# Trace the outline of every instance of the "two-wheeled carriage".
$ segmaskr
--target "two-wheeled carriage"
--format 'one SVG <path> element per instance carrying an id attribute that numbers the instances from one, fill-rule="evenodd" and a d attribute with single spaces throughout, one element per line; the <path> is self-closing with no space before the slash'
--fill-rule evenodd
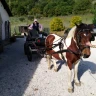
<path id="1" fill-rule="evenodd" d="M 45 50 L 45 39 L 47 35 L 47 33 L 43 32 L 39 32 L 35 30 L 30 30 L 28 34 L 29 35 L 24 34 L 26 39 L 24 45 L 24 51 L 25 55 L 27 55 L 28 60 L 31 61 L 32 61 L 32 56 L 34 52 L 35 54 L 35 52 L 41 56 L 43 57 L 45 52 L 44 48 Z"/>

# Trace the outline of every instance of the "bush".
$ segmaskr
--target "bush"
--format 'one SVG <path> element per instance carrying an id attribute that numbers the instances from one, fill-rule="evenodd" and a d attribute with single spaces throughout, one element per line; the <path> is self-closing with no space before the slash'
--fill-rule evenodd
<path id="1" fill-rule="evenodd" d="M 96 25 L 96 17 L 94 17 L 92 21 L 92 23 Z"/>
<path id="2" fill-rule="evenodd" d="M 94 16 L 92 22 L 95 26 L 96 24 L 96 11 L 94 11 Z"/>
<path id="3" fill-rule="evenodd" d="M 28 15 L 28 20 L 31 20 L 31 22 L 34 18 L 34 16 L 32 15 Z"/>
<path id="4" fill-rule="evenodd" d="M 36 14 L 35 18 L 41 19 L 40 18 L 43 16 L 40 14 Z"/>
<path id="5" fill-rule="evenodd" d="M 59 18 L 53 18 L 53 19 L 50 23 L 50 27 L 51 31 L 60 31 L 64 30 L 63 23 L 61 19 Z"/>
<path id="6" fill-rule="evenodd" d="M 19 32 L 19 28 L 20 27 L 16 26 L 14 28 L 14 34 L 11 35 L 18 35 L 16 36 L 21 35 L 21 32 Z"/>
<path id="7" fill-rule="evenodd" d="M 23 17 L 21 17 L 18 19 L 22 22 L 26 19 Z"/>
<path id="8" fill-rule="evenodd" d="M 75 27 L 75 22 L 76 24 L 80 24 L 82 21 L 82 20 L 80 16 L 73 16 L 70 23 L 72 23 L 70 25 L 71 29 L 74 25 Z"/>

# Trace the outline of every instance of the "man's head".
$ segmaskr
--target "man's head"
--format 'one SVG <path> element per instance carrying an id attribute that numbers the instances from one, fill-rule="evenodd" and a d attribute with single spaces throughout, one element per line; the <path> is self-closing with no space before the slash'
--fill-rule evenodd
<path id="1" fill-rule="evenodd" d="M 37 19 L 34 19 L 34 22 L 37 22 Z"/>

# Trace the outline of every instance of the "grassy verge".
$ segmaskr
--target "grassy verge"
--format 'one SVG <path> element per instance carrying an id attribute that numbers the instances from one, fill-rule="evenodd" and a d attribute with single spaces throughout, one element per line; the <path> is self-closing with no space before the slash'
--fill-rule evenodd
<path id="1" fill-rule="evenodd" d="M 14 32 L 14 27 L 17 32 L 18 33 L 19 33 L 18 26 L 23 25 L 28 25 L 34 22 L 32 21 L 27 19 L 27 17 L 24 17 L 24 20 L 22 21 L 19 20 L 19 17 L 12 17 L 10 18 L 11 26 L 11 31 L 12 35 Z M 49 28 L 50 30 L 50 21 L 55 17 L 49 17 L 51 18 L 47 17 L 43 17 L 40 19 L 38 19 L 39 23 L 43 25 L 44 28 Z M 59 18 L 61 18 L 64 26 L 66 27 L 64 28 L 69 28 L 70 26 L 70 21 L 73 15 L 69 15 L 71 16 L 59 16 Z M 83 22 L 88 24 L 92 23 L 92 21 L 93 15 L 91 14 L 88 14 L 84 15 L 79 15 L 77 16 L 81 16 Z M 59 33 L 61 32 L 54 32 L 57 34 L 62 34 L 60 33 L 65 34 L 63 32 Z M 51 30 L 50 33 L 52 33 Z M 75 14 L 75 16 L 76 16 L 76 15 Z"/>

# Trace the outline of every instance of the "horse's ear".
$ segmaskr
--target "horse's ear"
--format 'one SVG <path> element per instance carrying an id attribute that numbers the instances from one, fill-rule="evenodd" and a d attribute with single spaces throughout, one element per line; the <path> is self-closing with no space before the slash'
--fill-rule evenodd
<path id="1" fill-rule="evenodd" d="M 93 24 L 88 24 L 88 27 L 92 32 L 95 27 L 95 25 Z"/>
<path id="2" fill-rule="evenodd" d="M 75 23 L 76 27 L 78 27 L 77 23 Z"/>

